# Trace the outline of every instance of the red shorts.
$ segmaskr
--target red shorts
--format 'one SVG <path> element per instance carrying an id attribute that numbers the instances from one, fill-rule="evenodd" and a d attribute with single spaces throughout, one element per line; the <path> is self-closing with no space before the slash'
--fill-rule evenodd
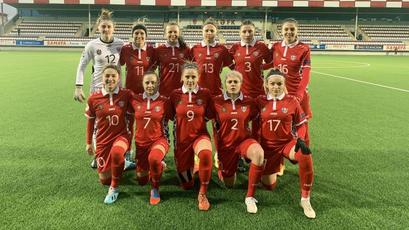
<path id="1" fill-rule="evenodd" d="M 312 117 L 312 111 L 310 105 L 310 96 L 308 92 L 306 90 L 303 97 L 303 99 L 300 103 L 300 105 L 303 110 L 305 114 L 307 119 L 311 119 Z"/>
<path id="2" fill-rule="evenodd" d="M 291 150 L 295 145 L 296 144 L 296 140 L 291 140 L 290 142 L 277 148 L 263 148 L 265 152 L 265 166 L 264 168 L 263 175 L 268 175 L 276 173 L 280 171 L 280 165 L 282 161 L 283 157 L 284 157 L 288 156 Z"/>
<path id="3" fill-rule="evenodd" d="M 176 147 L 174 155 L 176 167 L 178 172 L 183 172 L 193 168 L 194 166 L 194 149 L 197 144 L 202 140 L 208 140 L 210 143 L 210 139 L 209 135 L 199 135 L 193 142 L 181 143 L 179 143 Z"/>
<path id="4" fill-rule="evenodd" d="M 252 144 L 258 144 L 258 142 L 252 138 L 248 138 L 241 142 L 238 146 L 234 148 L 224 149 L 219 149 L 218 152 L 219 169 L 221 172 L 223 177 L 233 177 L 236 172 L 238 165 L 238 161 L 240 157 L 240 156 L 245 157 L 248 149 Z"/>
<path id="5" fill-rule="evenodd" d="M 97 167 L 98 173 L 102 173 L 109 172 L 111 169 L 111 159 L 110 152 L 114 144 L 118 142 L 118 141 L 122 141 L 128 144 L 129 146 L 128 138 L 124 135 L 118 137 L 113 141 L 106 145 L 98 145 L 97 143 L 96 152 L 96 156 L 95 156 L 97 163 L 98 169 Z M 126 147 L 125 152 L 127 149 Z"/>
<path id="6" fill-rule="evenodd" d="M 164 147 L 165 149 L 165 154 L 167 153 L 169 149 L 169 145 L 166 138 L 162 137 L 161 137 L 150 145 L 141 147 L 136 144 L 134 145 L 136 146 L 135 159 L 137 163 L 137 172 L 141 172 L 148 171 L 149 169 L 149 164 L 148 160 L 149 154 L 153 146 L 160 145 Z"/>

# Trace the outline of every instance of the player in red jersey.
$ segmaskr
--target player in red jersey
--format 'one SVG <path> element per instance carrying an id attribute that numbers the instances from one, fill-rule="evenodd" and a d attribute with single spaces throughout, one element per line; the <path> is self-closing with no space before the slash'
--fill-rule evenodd
<path id="1" fill-rule="evenodd" d="M 181 68 L 183 64 L 186 60 L 191 60 L 190 54 L 190 50 L 180 36 L 180 29 L 177 23 L 169 23 L 166 27 L 165 32 L 165 36 L 167 39 L 166 43 L 156 48 L 155 51 L 158 58 L 159 73 L 160 81 L 159 90 L 160 94 L 167 97 L 171 94 L 174 89 L 178 89 L 182 86 L 181 81 Z"/>
<path id="2" fill-rule="evenodd" d="M 144 93 L 144 89 L 142 85 L 142 79 L 146 71 L 151 70 L 156 62 L 156 57 L 155 53 L 154 48 L 146 43 L 147 31 L 146 27 L 142 24 L 138 24 L 133 27 L 132 31 L 133 41 L 123 46 L 120 55 L 120 64 L 122 65 L 126 64 L 126 75 L 125 88 L 132 90 L 136 94 Z"/>
<path id="3" fill-rule="evenodd" d="M 168 100 L 166 97 L 159 95 L 158 89 L 159 83 L 159 78 L 155 72 L 145 72 L 142 83 L 145 93 L 135 96 L 131 103 L 134 110 L 134 115 L 136 123 L 135 134 L 135 139 L 137 167 L 136 170 L 137 179 L 140 185 L 145 185 L 150 178 L 152 187 L 150 195 L 150 204 L 155 205 L 160 203 L 159 184 L 163 169 L 162 161 L 169 149 L 168 139 L 164 136 L 167 131 L 167 124 L 165 124 L 165 119 L 168 109 Z"/>
<path id="4" fill-rule="evenodd" d="M 120 70 L 118 66 L 109 64 L 103 68 L 102 73 L 103 89 L 94 93 L 88 98 L 88 102 L 85 114 L 87 116 L 86 151 L 91 155 L 95 155 L 97 162 L 100 182 L 105 185 L 110 185 L 108 193 L 104 201 L 107 204 L 113 204 L 117 199 L 119 194 L 118 185 L 122 176 L 125 160 L 124 156 L 129 144 L 128 141 L 129 135 L 127 126 L 126 115 L 131 105 L 129 103 L 132 97 L 132 92 L 126 89 L 121 89 L 119 86 L 120 79 L 119 74 Z M 94 127 L 96 130 L 96 150 L 92 144 L 92 138 L 94 131 Z"/>
<path id="5" fill-rule="evenodd" d="M 217 139 L 217 143 L 219 166 L 219 178 L 224 182 L 227 187 L 232 187 L 236 179 L 236 172 L 240 156 L 244 157 L 251 160 L 248 181 L 248 188 L 245 202 L 248 213 L 257 213 L 256 199 L 254 198 L 255 188 L 261 177 L 263 170 L 264 151 L 260 145 L 255 139 L 251 138 L 252 134 L 248 123 L 253 120 L 257 114 L 257 110 L 253 99 L 243 95 L 240 90 L 242 82 L 242 74 L 236 71 L 231 71 L 226 76 L 225 82 L 226 90 L 223 94 L 213 98 L 212 109 L 215 116 L 215 122 Z"/>
<path id="6" fill-rule="evenodd" d="M 271 50 L 273 61 L 273 67 L 278 69 L 286 76 L 286 87 L 288 94 L 294 96 L 299 102 L 306 115 L 307 120 L 312 118 L 312 112 L 310 106 L 310 97 L 307 89 L 310 79 L 311 62 L 310 55 L 310 49 L 308 45 L 303 43 L 298 40 L 298 24 L 296 20 L 292 19 L 287 19 L 283 21 L 282 29 L 283 41 L 279 42 L 273 44 Z M 308 146 L 309 144 L 308 122 L 306 125 L 306 135 L 305 140 Z"/>
<path id="7" fill-rule="evenodd" d="M 206 125 L 207 118 L 211 116 L 209 108 L 210 106 L 211 96 L 209 90 L 198 86 L 199 75 L 197 63 L 187 62 L 183 65 L 182 72 L 182 77 L 183 87 L 172 92 L 170 99 L 171 108 L 169 114 L 169 118 L 174 120 L 174 125 L 175 149 L 174 154 L 178 175 L 183 189 L 189 189 L 193 188 L 194 182 L 192 170 L 194 166 L 194 155 L 198 156 L 199 160 L 199 170 L 200 190 L 198 196 L 198 209 L 206 211 L 211 207 L 206 195 L 211 175 L 212 163 L 212 147 Z"/>
<path id="8" fill-rule="evenodd" d="M 198 64 L 200 77 L 198 83 L 200 87 L 209 89 L 212 96 L 220 95 L 222 92 L 222 88 L 220 75 L 224 67 L 233 66 L 233 61 L 231 56 L 226 47 L 217 43 L 216 39 L 217 31 L 217 27 L 214 21 L 209 18 L 204 24 L 202 29 L 203 31 L 203 41 L 199 44 L 196 45 L 191 48 L 191 55 L 194 61 Z"/>
<path id="9" fill-rule="evenodd" d="M 260 143 L 265 152 L 266 164 L 261 181 L 265 188 L 272 190 L 276 185 L 276 174 L 279 170 L 279 166 L 283 156 L 294 163 L 298 163 L 300 180 L 301 200 L 300 204 L 304 211 L 304 214 L 309 218 L 315 218 L 316 215 L 310 203 L 310 196 L 313 180 L 313 164 L 310 150 L 304 141 L 305 133 L 305 124 L 307 120 L 303 111 L 298 101 L 295 97 L 288 95 L 284 92 L 285 84 L 285 77 L 279 70 L 272 69 L 265 80 L 266 95 L 258 97 L 256 103 L 259 111 L 259 137 Z"/>
<path id="10" fill-rule="evenodd" d="M 243 94 L 250 97 L 255 98 L 260 95 L 264 95 L 263 84 L 263 73 L 262 71 L 263 63 L 270 63 L 272 59 L 270 52 L 268 48 L 263 42 L 257 41 L 254 36 L 255 32 L 255 25 L 251 21 L 247 20 L 243 21 L 240 27 L 240 33 L 241 41 L 235 44 L 231 47 L 230 52 L 234 59 L 235 65 L 235 70 L 239 71 L 243 76 L 243 80 L 242 89 Z"/>

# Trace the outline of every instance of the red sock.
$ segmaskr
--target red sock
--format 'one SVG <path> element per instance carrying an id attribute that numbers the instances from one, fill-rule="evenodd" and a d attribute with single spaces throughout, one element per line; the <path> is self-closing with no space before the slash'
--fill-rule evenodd
<path id="1" fill-rule="evenodd" d="M 111 150 L 110 153 L 111 159 L 112 161 L 111 166 L 112 176 L 111 183 L 111 187 L 117 187 L 122 176 L 123 171 L 124 167 L 124 159 L 125 149 L 121 148 L 123 147 L 116 146 L 114 145 Z"/>
<path id="2" fill-rule="evenodd" d="M 309 146 L 310 146 L 309 130 L 308 122 L 306 122 L 307 123 L 304 123 L 306 128 L 305 139 L 304 137 L 306 145 Z"/>
<path id="3" fill-rule="evenodd" d="M 299 167 L 300 187 L 301 191 L 301 195 L 304 199 L 305 198 L 309 197 L 313 182 L 313 164 L 311 155 L 305 155 L 300 152 L 302 151 L 298 151 L 295 155 L 295 159 L 298 161 Z"/>
<path id="4" fill-rule="evenodd" d="M 158 189 L 161 176 L 163 171 L 163 167 L 161 162 L 164 156 L 164 154 L 158 149 L 152 149 L 149 154 L 148 160 L 149 162 L 149 167 L 151 178 L 151 183 L 152 187 Z"/>
<path id="5" fill-rule="evenodd" d="M 137 180 L 139 185 L 143 186 L 147 184 L 149 180 L 149 175 L 145 175 L 147 176 L 138 177 L 137 175 Z"/>
<path id="6" fill-rule="evenodd" d="M 209 150 L 204 149 L 206 150 L 201 150 L 198 154 L 199 160 L 200 158 L 199 169 L 199 177 L 201 184 L 199 193 L 205 193 L 207 192 L 207 188 L 211 177 L 212 163 L 212 152 Z"/>
<path id="7" fill-rule="evenodd" d="M 246 197 L 253 197 L 255 192 L 255 190 L 257 183 L 260 181 L 262 174 L 264 166 L 258 166 L 252 163 L 250 163 L 250 166 L 248 180 L 248 189 Z"/>

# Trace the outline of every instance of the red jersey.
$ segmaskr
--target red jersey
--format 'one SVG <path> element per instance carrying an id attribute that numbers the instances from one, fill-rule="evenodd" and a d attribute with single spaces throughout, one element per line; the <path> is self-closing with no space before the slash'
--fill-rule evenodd
<path id="1" fill-rule="evenodd" d="M 217 141 L 218 149 L 226 149 L 238 147 L 237 146 L 246 139 L 251 137 L 251 131 L 249 126 L 249 122 L 255 118 L 257 114 L 257 110 L 253 99 L 242 94 L 234 101 L 225 93 L 213 98 L 212 109 L 215 116 L 216 127 L 217 135 Z"/>
<path id="2" fill-rule="evenodd" d="M 145 92 L 142 85 L 142 81 L 144 73 L 149 70 L 152 69 L 156 62 L 156 57 L 154 48 L 146 45 L 140 49 L 136 47 L 132 42 L 128 44 L 123 46 L 120 55 L 120 64 L 122 65 L 126 64 L 126 78 L 125 87 L 131 90 L 136 94 L 139 94 Z"/>
<path id="3" fill-rule="evenodd" d="M 180 88 L 182 86 L 181 79 L 181 69 L 186 60 L 191 60 L 190 54 L 190 50 L 188 47 L 184 48 L 180 48 L 179 45 L 175 46 L 171 46 L 167 43 L 160 46 L 155 49 L 156 54 L 158 58 L 159 72 L 160 81 L 159 90 L 160 94 L 169 97 L 173 90 Z"/>
<path id="4" fill-rule="evenodd" d="M 286 144 L 290 141 L 296 138 L 296 133 L 293 132 L 295 127 L 303 124 L 306 120 L 305 115 L 295 97 L 284 94 L 276 99 L 264 95 L 257 98 L 256 102 L 259 112 L 259 126 L 261 130 L 259 130 L 260 140 L 260 144 L 265 148 L 269 149 L 278 147 Z"/>
<path id="5" fill-rule="evenodd" d="M 233 57 L 235 62 L 235 70 L 239 71 L 243 76 L 243 83 L 241 89 L 245 96 L 246 95 L 255 98 L 260 95 L 265 95 L 263 84 L 263 61 L 266 63 L 270 63 L 272 59 L 270 52 L 267 46 L 263 43 L 259 41 L 255 41 L 251 44 L 247 45 L 245 43 L 241 42 L 234 44 L 229 51 Z"/>
<path id="6" fill-rule="evenodd" d="M 233 62 L 232 58 L 226 47 L 215 42 L 215 43 L 207 45 L 203 42 L 201 44 L 197 44 L 191 48 L 191 55 L 194 61 L 198 64 L 199 70 L 199 83 L 200 87 L 204 88 L 208 88 L 213 96 L 220 95 L 222 92 L 222 87 L 220 75 L 222 71 L 224 66 L 232 66 Z"/>
<path id="7" fill-rule="evenodd" d="M 286 87 L 290 95 L 296 96 L 301 100 L 309 82 L 310 74 L 310 66 L 311 62 L 310 55 L 310 49 L 308 45 L 300 42 L 296 42 L 290 45 L 286 45 L 284 41 L 274 43 L 271 49 L 273 60 L 274 68 L 278 68 L 281 72 L 285 74 L 286 78 Z"/>
<path id="8" fill-rule="evenodd" d="M 207 135 L 206 121 L 212 116 L 209 109 L 211 98 L 210 93 L 208 89 L 202 88 L 197 87 L 194 91 L 189 94 L 183 85 L 182 88 L 174 91 L 171 95 L 170 100 L 171 108 L 169 114 L 169 118 L 173 120 L 175 125 L 174 129 L 175 135 L 175 148 L 177 148 L 179 144 L 191 143 L 199 136 L 205 134 Z"/>
<path id="9" fill-rule="evenodd" d="M 90 119 L 95 119 L 96 137 L 96 142 L 97 146 L 102 145 L 106 145 L 113 141 L 118 137 L 122 135 L 128 135 L 128 130 L 126 118 L 127 113 L 131 107 L 130 101 L 133 96 L 132 92 L 127 89 L 117 88 L 111 95 L 103 89 L 92 94 L 88 99 L 85 115 Z M 87 130 L 87 144 L 91 144 L 91 140 L 93 132 L 92 129 Z"/>
<path id="10" fill-rule="evenodd" d="M 135 142 L 138 147 L 144 147 L 149 146 L 160 138 L 165 137 L 165 133 L 167 132 L 167 126 L 165 126 L 165 122 L 166 114 L 168 110 L 168 99 L 158 93 L 152 96 L 148 96 L 144 93 L 145 94 L 140 94 L 134 97 L 132 101 L 132 106 L 134 111 L 134 115 L 136 124 L 135 133 Z"/>

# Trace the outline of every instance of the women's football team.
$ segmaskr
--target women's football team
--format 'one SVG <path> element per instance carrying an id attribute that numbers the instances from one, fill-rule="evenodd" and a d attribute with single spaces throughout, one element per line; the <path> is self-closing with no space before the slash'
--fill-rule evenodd
<path id="1" fill-rule="evenodd" d="M 157 205 L 160 201 L 160 179 L 165 166 L 164 159 L 169 149 L 168 121 L 173 121 L 175 165 L 181 188 L 186 190 L 194 188 L 194 176 L 198 175 L 200 183 L 197 201 L 199 210 L 209 210 L 210 204 L 207 192 L 213 166 L 212 151 L 217 152 L 218 178 L 229 188 L 235 185 L 238 160 L 243 157 L 249 164 L 248 187 L 244 202 L 249 213 L 257 213 L 255 193 L 258 183 L 268 190 L 273 190 L 277 184 L 277 174 L 284 158 L 298 165 L 301 200 L 300 205 L 308 218 L 315 218 L 316 214 L 310 203 L 310 196 L 313 180 L 313 167 L 308 128 L 308 121 L 312 116 L 307 89 L 310 76 L 310 48 L 298 40 L 298 23 L 293 19 L 284 20 L 282 27 L 283 41 L 273 44 L 271 49 L 255 38 L 255 25 L 250 21 L 244 21 L 240 27 L 241 40 L 228 49 L 216 41 L 218 28 L 215 22 L 210 19 L 203 24 L 203 41 L 190 49 L 183 40 L 179 24 L 167 23 L 164 34 L 167 43 L 155 48 L 146 43 L 148 31 L 144 24 L 137 24 L 132 29 L 133 40 L 127 44 L 114 36 L 114 23 L 109 10 L 103 10 L 97 24 L 102 37 L 90 41 L 83 53 L 78 69 L 74 99 L 81 102 L 86 101 L 82 89 L 84 70 L 89 62 L 93 60 L 93 71 L 91 89 L 86 108 L 87 124 L 86 151 L 95 157 L 100 181 L 110 187 L 103 203 L 112 204 L 117 200 L 119 193 L 118 189 L 123 172 L 126 152 L 130 150 L 133 138 L 135 143 L 136 179 L 140 185 L 151 184 L 150 205 Z M 216 149 L 212 149 L 212 145 L 206 124 L 208 120 L 212 122 Z M 121 64 L 126 66 L 125 88 L 121 87 Z M 225 66 L 231 69 L 225 76 L 223 91 L 220 74 Z M 263 76 L 263 69 L 270 69 L 267 75 Z M 154 71 L 159 68 L 158 74 Z"/>

